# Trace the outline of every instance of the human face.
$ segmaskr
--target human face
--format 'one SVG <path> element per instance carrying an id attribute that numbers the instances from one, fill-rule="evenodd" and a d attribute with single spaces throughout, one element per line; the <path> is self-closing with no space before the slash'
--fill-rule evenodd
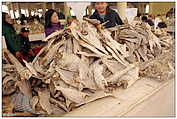
<path id="1" fill-rule="evenodd" d="M 99 14 L 106 14 L 107 3 L 105 2 L 96 2 L 95 5 L 95 7 Z"/>
<path id="2" fill-rule="evenodd" d="M 13 24 L 13 21 L 9 15 L 7 13 L 5 20 L 7 23 L 12 24 Z"/>
<path id="3" fill-rule="evenodd" d="M 58 15 L 55 11 L 51 17 L 51 22 L 55 24 L 57 24 L 59 21 Z"/>

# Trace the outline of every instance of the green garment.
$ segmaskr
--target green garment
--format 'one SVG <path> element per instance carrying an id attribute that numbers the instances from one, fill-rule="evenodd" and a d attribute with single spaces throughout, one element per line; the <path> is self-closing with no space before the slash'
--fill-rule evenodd
<path id="1" fill-rule="evenodd" d="M 101 14 L 99 15 L 101 19 L 102 18 L 104 22 L 104 20 L 106 15 L 104 14 Z"/>
<path id="2" fill-rule="evenodd" d="M 6 25 L 2 25 L 2 36 L 6 37 L 5 38 L 6 43 L 7 47 L 8 50 L 13 54 L 15 54 L 18 50 L 19 52 L 21 48 L 19 47 L 21 46 L 20 43 L 20 38 L 12 28 Z"/>

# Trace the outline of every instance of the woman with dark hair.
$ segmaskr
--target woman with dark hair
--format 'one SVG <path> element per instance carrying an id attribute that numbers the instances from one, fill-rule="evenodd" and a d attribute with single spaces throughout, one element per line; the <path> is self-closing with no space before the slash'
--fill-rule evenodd
<path id="1" fill-rule="evenodd" d="M 2 34 L 5 38 L 6 44 L 9 51 L 18 58 L 19 57 L 21 57 L 20 48 L 20 39 L 17 34 L 13 26 L 13 22 L 11 18 L 8 14 L 9 13 L 2 12 Z"/>
<path id="2" fill-rule="evenodd" d="M 47 36 L 56 31 L 56 30 L 60 30 L 64 28 L 60 23 L 59 21 L 58 14 L 55 10 L 51 9 L 49 10 L 45 13 L 45 32 L 46 36 Z"/>

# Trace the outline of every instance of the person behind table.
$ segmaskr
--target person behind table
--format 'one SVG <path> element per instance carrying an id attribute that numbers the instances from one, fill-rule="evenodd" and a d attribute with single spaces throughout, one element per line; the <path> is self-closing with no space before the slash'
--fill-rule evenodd
<path id="1" fill-rule="evenodd" d="M 141 19 L 141 13 L 137 13 L 137 16 L 134 17 L 135 22 L 136 21 L 140 21 Z"/>
<path id="2" fill-rule="evenodd" d="M 154 22 L 150 19 L 149 20 L 147 16 L 142 16 L 142 21 L 147 23 L 151 26 L 154 26 Z"/>
<path id="3" fill-rule="evenodd" d="M 27 61 L 32 61 L 34 58 L 39 52 L 42 48 L 41 46 L 38 46 L 34 48 L 31 47 L 31 44 L 29 38 L 29 32 L 30 32 L 29 28 L 25 27 L 24 26 L 21 30 L 20 34 L 19 32 L 19 36 L 21 39 L 21 43 L 20 41 L 21 45 L 21 51 L 20 51 L 22 55 L 22 59 L 26 60 Z"/>
<path id="4" fill-rule="evenodd" d="M 58 15 L 59 19 L 65 19 L 65 16 L 62 12 L 60 8 L 58 8 Z"/>
<path id="5" fill-rule="evenodd" d="M 13 22 L 9 14 L 4 12 L 2 12 L 2 36 L 6 37 L 5 38 L 6 43 L 7 47 L 7 48 L 12 54 L 18 58 L 19 57 L 21 57 L 20 48 L 20 37 L 19 39 L 18 35 L 15 30 L 13 26 Z"/>
<path id="6" fill-rule="evenodd" d="M 21 25 L 25 25 L 27 23 L 27 19 L 24 14 L 21 14 L 20 21 L 21 21 Z"/>
<path id="7" fill-rule="evenodd" d="M 56 31 L 56 30 L 60 30 L 64 28 L 60 23 L 59 21 L 58 14 L 55 10 L 52 9 L 48 10 L 45 14 L 45 35 L 47 36 Z"/>
<path id="8" fill-rule="evenodd" d="M 106 29 L 107 28 L 113 27 L 117 25 L 122 25 L 123 23 L 121 19 L 117 13 L 117 12 L 110 8 L 109 9 L 108 3 L 104 2 L 96 2 L 95 5 L 95 9 L 96 9 L 94 13 L 92 13 L 94 14 L 89 17 L 92 19 L 96 19 L 100 21 L 102 23 L 103 23 L 108 21 L 109 22 L 104 25 Z"/>
<path id="9" fill-rule="evenodd" d="M 32 60 L 35 56 L 35 54 L 31 48 L 30 42 L 29 39 L 29 31 L 30 33 L 29 28 L 25 27 L 24 27 L 22 28 L 21 29 L 21 30 L 19 34 L 20 40 L 21 38 L 20 44 L 21 42 L 21 49 L 22 59 L 26 60 L 27 61 L 32 61 Z"/>

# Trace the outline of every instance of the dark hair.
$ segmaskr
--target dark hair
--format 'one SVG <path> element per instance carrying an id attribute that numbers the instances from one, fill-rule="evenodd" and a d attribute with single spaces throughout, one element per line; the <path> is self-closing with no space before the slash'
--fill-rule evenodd
<path id="1" fill-rule="evenodd" d="M 45 13 L 45 28 L 50 28 L 51 26 L 51 19 L 52 15 L 56 12 L 58 14 L 56 10 L 50 9 Z M 59 24 L 60 24 L 60 23 L 59 22 Z"/>
<path id="2" fill-rule="evenodd" d="M 166 26 L 165 22 L 159 22 L 158 25 L 159 28 L 167 28 L 167 24 Z"/>
<path id="3" fill-rule="evenodd" d="M 7 22 L 5 21 L 7 13 L 3 12 L 2 13 L 2 23 L 3 23 Z"/>
<path id="4" fill-rule="evenodd" d="M 144 21 L 148 20 L 147 16 L 143 16 L 142 19 L 142 21 Z"/>
<path id="5" fill-rule="evenodd" d="M 94 5 L 99 2 L 92 2 L 93 6 Z M 109 3 L 108 2 L 104 2 L 108 4 L 106 5 L 109 6 Z"/>
<path id="6" fill-rule="evenodd" d="M 140 17 L 141 15 L 141 13 L 137 13 L 137 17 Z"/>
<path id="7" fill-rule="evenodd" d="M 15 30 L 12 24 L 10 24 L 7 22 L 6 21 L 6 15 L 8 15 L 8 13 L 2 12 L 2 24 L 8 27 L 9 27 L 15 31 Z"/>

